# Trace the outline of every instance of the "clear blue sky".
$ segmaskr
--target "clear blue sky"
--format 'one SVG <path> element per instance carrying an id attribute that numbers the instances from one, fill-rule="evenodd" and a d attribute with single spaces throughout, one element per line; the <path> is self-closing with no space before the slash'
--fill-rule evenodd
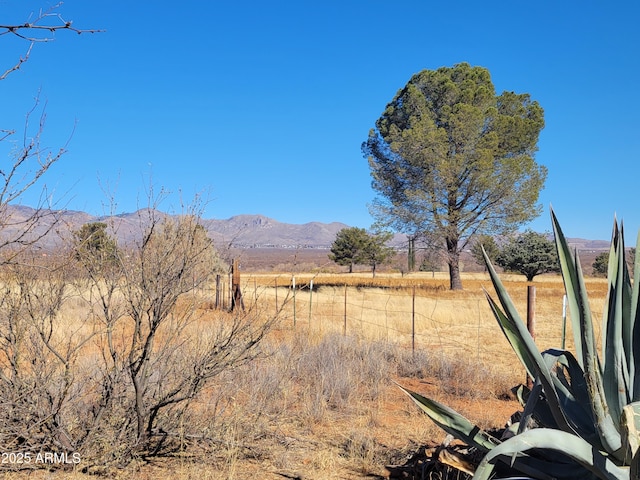
<path id="1" fill-rule="evenodd" d="M 425 0 L 225 1 L 135 2 L 128 0 L 67 0 L 57 11 L 79 28 L 106 30 L 99 34 L 57 33 L 55 42 L 37 45 L 23 68 L 0 83 L 0 128 L 18 128 L 38 91 L 47 105 L 45 144 L 54 148 L 64 143 L 76 126 L 66 155 L 46 176 L 47 191 L 69 208 L 96 214 L 108 213 L 109 191 L 115 195 L 118 212 L 129 212 L 146 205 L 148 184 L 175 192 L 161 206 L 166 210 L 179 210 L 179 191 L 188 202 L 196 192 L 209 199 L 204 217 L 224 219 L 238 214 L 262 214 L 286 223 L 337 222 L 368 228 L 372 222 L 367 207 L 374 197 L 368 167 L 359 147 L 393 95 L 418 71 L 467 62 L 489 69 L 497 91 L 527 92 L 544 107 L 546 126 L 540 138 L 537 160 L 549 168 L 548 180 L 540 198 L 544 213 L 528 227 L 540 232 L 550 230 L 549 207 L 552 203 L 567 236 L 609 240 L 614 213 L 623 220 L 631 241 L 640 227 L 637 186 L 640 171 L 640 8 L 636 2 L 564 1 L 429 2 Z M 37 9 L 57 3 L 45 0 L 0 0 L 0 23 L 22 23 Z M 26 48 L 26 44 L 0 36 L 0 68 L 4 72 Z"/>

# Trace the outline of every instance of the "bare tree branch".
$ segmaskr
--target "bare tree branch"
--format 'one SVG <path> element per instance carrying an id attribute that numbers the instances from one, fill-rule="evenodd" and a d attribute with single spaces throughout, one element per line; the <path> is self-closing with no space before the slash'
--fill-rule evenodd
<path id="1" fill-rule="evenodd" d="M 62 1 L 46 11 L 40 10 L 38 14 L 33 20 L 20 24 L 12 24 L 8 25 L 0 24 L 0 36 L 7 35 L 13 35 L 33 43 L 38 42 L 46 42 L 54 40 L 55 31 L 66 30 L 74 32 L 78 34 L 87 33 L 97 33 L 104 30 L 92 29 L 78 29 L 73 26 L 72 21 L 68 21 L 63 18 L 61 14 L 55 11 L 62 5 Z"/>
<path id="2" fill-rule="evenodd" d="M 8 75 L 15 71 L 19 70 L 23 63 L 25 63 L 28 59 L 32 50 L 34 44 L 32 42 L 29 47 L 25 55 L 19 58 L 19 59 L 16 64 L 11 67 L 5 71 L 1 76 L 0 74 L 0 80 L 4 80 Z"/>
<path id="3" fill-rule="evenodd" d="M 20 69 L 21 67 L 29 58 L 34 44 L 37 43 L 49 42 L 55 40 L 55 32 L 64 30 L 73 32 L 78 34 L 89 33 L 99 33 L 105 31 L 97 29 L 80 29 L 73 27 L 72 22 L 64 19 L 61 14 L 55 11 L 62 5 L 62 1 L 46 11 L 40 10 L 37 16 L 33 19 L 20 24 L 0 24 L 0 36 L 11 35 L 30 42 L 30 44 L 25 54 L 19 58 L 15 64 L 0 75 L 0 81 L 5 79 L 8 75 Z"/>
<path id="4" fill-rule="evenodd" d="M 26 116 L 23 137 L 22 146 L 14 152 L 14 162 L 8 170 L 0 170 L 0 205 L 8 204 L 17 199 L 27 190 L 40 179 L 49 168 L 62 157 L 66 150 L 70 139 L 56 152 L 50 151 L 45 154 L 41 144 L 41 138 L 46 120 L 46 114 L 44 108 L 41 112 L 38 121 L 38 129 L 31 135 L 30 122 L 40 102 L 38 95 L 33 106 Z M 3 139 L 8 137 L 12 132 L 7 131 Z M 23 170 L 27 165 L 31 166 L 27 171 Z"/>
<path id="5" fill-rule="evenodd" d="M 14 250 L 2 262 L 12 258 L 25 246 L 34 244 L 50 232 L 56 223 L 56 213 L 53 209 L 45 187 L 33 214 L 26 217 L 9 213 L 7 207 L 21 198 L 25 192 L 33 187 L 53 165 L 65 154 L 71 135 L 65 144 L 56 151 L 43 147 L 41 143 L 46 117 L 46 108 L 39 109 L 40 100 L 38 94 L 33 106 L 26 116 L 21 146 L 16 140 L 10 154 L 12 161 L 0 168 L 0 251 Z M 40 10 L 37 15 L 32 14 L 26 22 L 17 24 L 0 24 L 0 36 L 11 35 L 30 42 L 27 52 L 12 66 L 0 74 L 0 80 L 4 80 L 8 75 L 20 69 L 29 58 L 35 43 L 55 40 L 55 33 L 59 30 L 68 30 L 78 34 L 99 32 L 101 30 L 86 30 L 73 27 L 72 22 L 65 20 L 57 10 L 62 5 L 61 1 L 47 10 Z M 0 142 L 10 141 L 16 130 L 12 129 L 0 129 Z M 31 124 L 37 118 L 39 112 L 38 126 L 33 128 Z M 50 222 L 40 222 L 47 216 L 51 217 Z"/>

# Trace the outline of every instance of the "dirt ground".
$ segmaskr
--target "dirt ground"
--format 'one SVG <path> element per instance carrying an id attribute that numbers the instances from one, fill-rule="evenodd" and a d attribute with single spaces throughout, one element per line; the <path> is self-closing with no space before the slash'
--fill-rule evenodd
<path id="1" fill-rule="evenodd" d="M 6 472 L 2 478 L 20 480 L 43 480 L 58 479 L 81 480 L 107 478 L 120 480 L 135 478 L 140 480 L 231 479 L 259 478 L 263 480 L 297 479 L 302 480 L 330 480 L 414 479 L 429 478 L 462 480 L 469 477 L 459 470 L 440 463 L 430 463 L 427 459 L 446 438 L 446 434 L 437 428 L 397 386 L 389 383 L 375 412 L 368 415 L 332 415 L 323 422 L 308 429 L 301 429 L 296 425 L 283 424 L 276 427 L 273 435 L 260 439 L 247 451 L 237 452 L 237 456 L 223 461 L 204 455 L 179 458 L 155 458 L 149 463 L 133 465 L 121 470 L 111 470 L 104 476 L 86 475 L 79 471 L 57 471 Z M 513 398 L 488 398 L 476 399 L 460 397 L 444 392 L 434 379 L 396 378 L 397 382 L 407 388 L 445 403 L 485 429 L 500 429 L 519 407 Z M 346 432 L 353 431 L 356 423 L 364 428 L 362 437 L 348 436 Z M 430 467 L 432 471 L 429 476 L 424 476 Z"/>

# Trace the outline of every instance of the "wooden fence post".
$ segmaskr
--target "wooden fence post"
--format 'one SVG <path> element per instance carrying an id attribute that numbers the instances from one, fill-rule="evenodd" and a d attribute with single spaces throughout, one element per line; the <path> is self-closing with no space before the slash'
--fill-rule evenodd
<path id="1" fill-rule="evenodd" d="M 293 297 L 292 295 L 293 305 L 293 324 L 295 330 L 296 322 L 296 285 L 295 276 L 293 276 L 292 279 Z"/>
<path id="2" fill-rule="evenodd" d="M 231 310 L 233 311 L 237 306 L 241 307 L 244 312 L 245 308 L 242 295 L 240 281 L 240 273 L 238 260 L 234 258 L 232 265 L 232 297 Z"/>
<path id="3" fill-rule="evenodd" d="M 220 293 L 221 287 L 221 278 L 220 274 L 216 274 L 216 281 L 215 302 L 215 309 L 220 309 L 221 307 L 220 301 L 221 299 Z"/>
<path id="4" fill-rule="evenodd" d="M 309 293 L 309 331 L 311 327 L 312 308 L 312 304 L 313 286 L 313 279 L 310 280 Z"/>

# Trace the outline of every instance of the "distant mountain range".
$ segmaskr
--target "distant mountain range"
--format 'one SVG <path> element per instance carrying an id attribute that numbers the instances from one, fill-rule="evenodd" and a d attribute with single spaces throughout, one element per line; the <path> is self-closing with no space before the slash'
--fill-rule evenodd
<path id="1" fill-rule="evenodd" d="M 211 219 L 202 219 L 201 223 L 217 246 L 222 247 L 249 248 L 326 248 L 330 247 L 339 231 L 349 225 L 337 222 L 328 223 L 312 222 L 301 224 L 292 224 L 282 223 L 262 215 L 238 215 L 225 220 Z M 42 248 L 51 248 L 72 232 L 77 230 L 84 224 L 92 222 L 103 222 L 108 224 L 110 232 L 120 242 L 128 242 L 139 236 L 141 223 L 140 218 L 146 218 L 144 211 L 107 216 L 94 216 L 84 212 L 67 210 L 54 212 L 60 221 L 42 243 Z M 36 212 L 34 208 L 23 206 L 9 206 L 3 216 L 1 236 L 15 235 L 20 229 L 24 229 L 24 222 Z M 34 232 L 37 235 L 51 228 L 55 215 L 43 215 Z"/>
<path id="2" fill-rule="evenodd" d="M 340 230 L 350 226 L 339 222 L 326 223 L 312 222 L 301 224 L 293 224 L 283 223 L 262 215 L 246 215 L 234 216 L 226 220 L 214 219 L 202 219 L 201 223 L 217 247 L 252 248 L 276 248 L 280 249 L 301 248 L 329 248 Z M 130 242 L 140 234 L 140 218 L 144 211 L 120 214 L 113 216 L 94 216 L 84 212 L 67 210 L 56 212 L 60 222 L 43 243 L 43 248 L 50 248 L 58 244 L 61 238 L 68 238 L 71 232 L 78 230 L 83 224 L 91 222 L 103 222 L 109 225 L 113 235 L 121 242 Z M 34 208 L 23 206 L 9 206 L 2 220 L 2 230 L 0 236 L 11 235 L 24 228 L 24 221 L 34 214 Z M 600 240 L 568 239 L 569 243 L 581 251 L 600 251 L 609 248 L 609 242 Z M 52 225 L 53 215 L 46 215 L 40 220 L 35 233 L 46 231 Z M 405 235 L 395 235 L 392 245 L 403 246 L 406 241 Z"/>
<path id="3" fill-rule="evenodd" d="M 216 244 L 228 245 L 241 248 L 322 248 L 331 246 L 336 237 L 337 232 L 349 225 L 337 222 L 328 223 L 312 222 L 301 224 L 289 224 L 280 222 L 262 215 L 237 215 L 225 220 L 203 219 L 202 224 Z"/>

